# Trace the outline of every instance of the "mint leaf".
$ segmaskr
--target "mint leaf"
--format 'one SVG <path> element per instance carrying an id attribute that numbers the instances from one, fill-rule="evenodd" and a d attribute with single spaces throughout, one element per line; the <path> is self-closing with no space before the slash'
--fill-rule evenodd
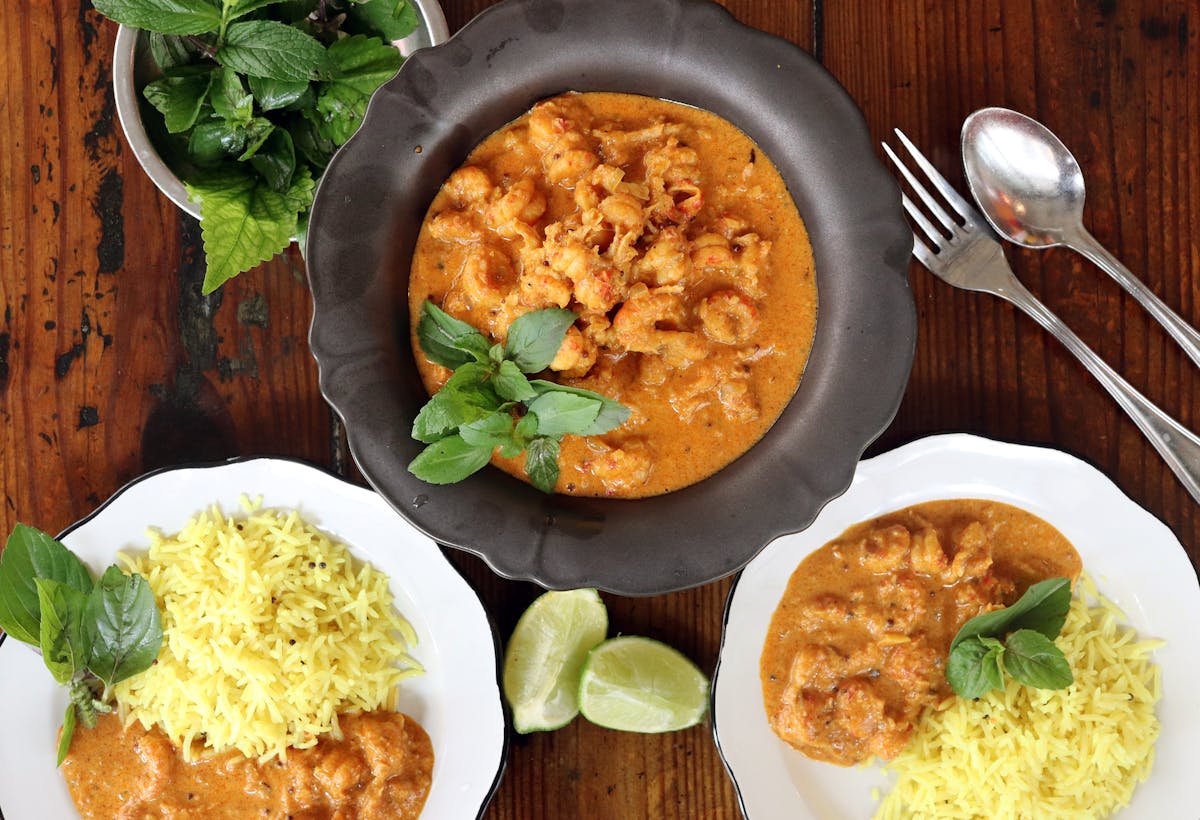
<path id="1" fill-rule="evenodd" d="M 76 709 L 74 703 L 68 703 L 65 712 L 57 750 L 57 759 L 56 766 L 61 766 L 69 751 L 71 742 L 76 726 Z"/>
<path id="2" fill-rule="evenodd" d="M 205 0 L 94 0 L 93 7 L 108 18 L 123 25 L 165 34 L 202 34 L 217 29 L 221 23 L 221 11 Z"/>
<path id="3" fill-rule="evenodd" d="M 212 74 L 211 99 L 213 109 L 217 115 L 232 125 L 248 126 L 254 115 L 253 107 L 254 97 L 247 92 L 240 76 L 233 70 L 219 66 Z"/>
<path id="4" fill-rule="evenodd" d="M 163 637 L 160 615 L 153 593 L 145 579 L 138 575 L 126 575 L 115 565 L 108 568 L 88 596 L 84 605 L 83 637 L 90 650 L 88 669 L 109 687 L 149 668 L 157 658 Z"/>
<path id="5" fill-rule="evenodd" d="M 1003 677 L 1000 664 L 1000 658 L 1004 649 L 986 645 L 979 637 L 973 637 L 964 641 L 950 653 L 946 668 L 946 677 L 952 688 L 959 696 L 972 699 L 980 697 L 988 691 L 1003 687 Z"/>
<path id="6" fill-rule="evenodd" d="M 207 262 L 203 293 L 210 293 L 230 278 L 267 260 L 288 246 L 298 226 L 297 215 L 311 204 L 314 186 L 311 174 L 305 167 L 296 170 L 291 187 L 284 193 L 274 192 L 267 184 L 244 172 L 236 171 L 209 175 L 201 182 L 188 184 L 189 197 L 201 205 L 201 227 Z"/>
<path id="7" fill-rule="evenodd" d="M 315 111 L 305 110 L 302 114 L 290 120 L 287 125 L 297 151 L 319 171 L 325 168 L 338 146 L 321 134 L 317 124 L 314 120 L 318 119 Z"/>
<path id="8" fill-rule="evenodd" d="M 80 560 L 62 544 L 44 532 L 18 523 L 8 539 L 5 548 L 0 554 L 0 628 L 16 639 L 36 647 L 41 645 L 41 611 L 39 594 L 35 582 L 38 578 L 58 581 L 84 594 L 91 591 L 92 583 L 90 573 Z"/>
<path id="9" fill-rule="evenodd" d="M 411 3 L 406 0 L 365 0 L 350 6 L 347 13 L 350 19 L 368 28 L 379 32 L 386 40 L 395 41 L 402 39 L 414 31 L 418 23 L 418 17 Z"/>
<path id="10" fill-rule="evenodd" d="M 453 435 L 429 445 L 411 462 L 408 469 L 418 478 L 432 484 L 447 484 L 461 481 L 485 466 L 491 459 L 491 450 L 470 446 L 460 435 Z"/>
<path id="11" fill-rule="evenodd" d="M 275 128 L 269 135 L 262 147 L 248 160 L 250 164 L 274 191 L 282 193 L 288 191 L 296 166 L 296 159 L 292 139 L 288 131 Z"/>
<path id="12" fill-rule="evenodd" d="M 501 407 L 502 401 L 488 381 L 491 372 L 484 366 L 470 361 L 460 366 L 446 383 L 419 412 L 413 424 L 412 438 L 430 444 L 457 431 L 463 425 L 473 423 L 494 413 Z"/>
<path id="13" fill-rule="evenodd" d="M 538 379 L 529 381 L 531 386 L 540 396 L 547 393 L 564 393 L 593 399 L 601 403 L 600 410 L 594 422 L 587 428 L 577 431 L 577 435 L 599 435 L 610 431 L 622 425 L 631 415 L 630 408 L 610 398 L 588 390 L 561 385 L 551 381 Z"/>
<path id="14" fill-rule="evenodd" d="M 517 455 L 520 451 L 519 447 L 514 454 L 510 449 L 513 444 L 513 436 L 515 421 L 509 411 L 501 410 L 468 424 L 462 425 L 459 429 L 459 434 L 468 445 L 479 448 L 485 448 L 490 452 L 498 447 L 503 449 L 505 454 Z"/>
<path id="15" fill-rule="evenodd" d="M 535 398 L 538 394 L 527 378 L 511 360 L 502 360 L 499 365 L 494 381 L 496 392 L 504 399 L 521 402 Z"/>
<path id="16" fill-rule="evenodd" d="M 146 100 L 163 115 L 165 125 L 169 133 L 180 133 L 186 131 L 195 124 L 203 102 L 209 91 L 211 77 L 211 73 L 197 73 L 184 76 L 167 76 L 146 85 L 142 93 Z"/>
<path id="17" fill-rule="evenodd" d="M 509 327 L 505 345 L 505 355 L 525 373 L 535 373 L 547 368 L 553 360 L 561 346 L 566 333 L 577 317 L 571 311 L 555 308 L 549 308 L 525 314 L 517 318 Z"/>
<path id="18" fill-rule="evenodd" d="M 528 405 L 529 411 L 537 416 L 538 434 L 549 436 L 560 436 L 566 434 L 577 434 L 581 431 L 592 427 L 601 409 L 601 402 L 594 398 L 559 392 L 548 392 L 540 395 Z"/>
<path id="19" fill-rule="evenodd" d="M 233 2 L 227 2 L 227 12 L 229 20 L 234 20 L 258 9 L 283 2 L 286 0 L 233 0 Z"/>
<path id="20" fill-rule="evenodd" d="M 319 41 L 295 28 L 276 21 L 256 20 L 234 23 L 228 27 L 224 44 L 217 51 L 217 60 L 225 66 L 249 76 L 289 81 L 328 79 L 331 75 L 331 65 L 325 50 Z"/>
<path id="21" fill-rule="evenodd" d="M 329 46 L 327 54 L 332 67 L 333 76 L 328 86 L 357 91 L 363 98 L 369 98 L 380 85 L 393 77 L 399 69 L 402 62 L 400 52 L 393 46 L 375 37 L 357 35 L 337 40 Z"/>
<path id="22" fill-rule="evenodd" d="M 167 35 L 157 32 L 147 32 L 148 46 L 155 64 L 165 71 L 180 66 L 188 65 L 194 61 L 198 51 L 189 41 L 178 35 Z"/>
<path id="23" fill-rule="evenodd" d="M 1063 689 L 1075 682 L 1069 664 L 1061 650 L 1045 635 L 1032 629 L 1020 629 L 1009 635 L 1005 643 L 1004 667 L 1012 677 L 1025 685 L 1043 689 Z"/>
<path id="24" fill-rule="evenodd" d="M 453 369 L 467 362 L 486 362 L 489 344 L 487 339 L 472 326 L 453 317 L 427 300 L 422 307 L 422 314 L 418 324 L 418 342 L 426 357 L 436 364 Z"/>
<path id="25" fill-rule="evenodd" d="M 245 129 L 245 144 L 244 149 L 238 157 L 238 161 L 246 161 L 254 157 L 276 128 L 271 121 L 265 118 L 254 117 Z"/>
<path id="26" fill-rule="evenodd" d="M 261 110 L 265 112 L 281 109 L 294 103 L 300 99 L 309 88 L 309 80 L 287 81 L 256 77 L 248 77 L 247 81 L 250 89 Z"/>
<path id="27" fill-rule="evenodd" d="M 553 492 L 559 476 L 559 469 L 558 460 L 560 453 L 560 445 L 558 439 L 543 436 L 535 438 L 529 442 L 526 448 L 525 468 L 532 484 L 540 490 L 546 493 Z"/>
<path id="28" fill-rule="evenodd" d="M 198 166 L 213 166 L 239 154 L 246 148 L 246 130 L 219 119 L 212 119 L 197 125 L 192 129 L 188 143 L 188 154 Z"/>
<path id="29" fill-rule="evenodd" d="M 67 584 L 50 579 L 38 577 L 33 579 L 38 593 L 41 617 L 39 643 L 44 663 L 59 684 L 68 684 L 79 673 L 85 669 L 88 661 L 88 653 L 81 629 L 81 622 L 86 594 Z"/>
<path id="30" fill-rule="evenodd" d="M 1051 578 L 1030 586 L 1022 597 L 1011 606 L 980 615 L 967 621 L 956 635 L 951 645 L 951 651 L 963 640 L 976 635 L 1002 636 L 1006 633 L 1025 628 L 1033 629 L 1051 639 L 1058 636 L 1070 605 L 1071 593 L 1069 580 L 1064 578 Z"/>

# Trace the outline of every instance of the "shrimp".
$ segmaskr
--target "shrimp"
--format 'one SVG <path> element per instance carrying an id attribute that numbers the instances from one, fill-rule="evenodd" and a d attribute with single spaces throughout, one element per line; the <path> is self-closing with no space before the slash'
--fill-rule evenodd
<path id="1" fill-rule="evenodd" d="M 458 275 L 447 294 L 445 307 L 452 312 L 484 313 L 497 310 L 516 279 L 511 261 L 504 253 L 496 249 L 481 245 L 473 248 L 468 254 Z"/>
<path id="2" fill-rule="evenodd" d="M 573 326 L 568 329 L 561 346 L 549 366 L 551 370 L 562 372 L 567 378 L 578 378 L 584 376 L 596 362 L 599 352 L 595 343 L 583 335 L 579 329 Z"/>
<path id="3" fill-rule="evenodd" d="M 445 190 L 453 197 L 460 206 L 465 206 L 469 204 L 485 202 L 492 194 L 494 187 L 486 171 L 476 166 L 464 166 L 453 172 L 444 185 Z"/>
<path id="4" fill-rule="evenodd" d="M 629 351 L 659 355 L 672 367 L 684 367 L 707 356 L 707 346 L 697 334 L 689 331 L 663 328 L 659 325 L 682 327 L 687 317 L 685 305 L 676 289 L 660 288 L 652 290 L 640 283 L 633 286 L 628 297 L 613 319 L 613 329 L 617 342 Z"/>
<path id="5" fill-rule="evenodd" d="M 688 243 L 681 230 L 676 227 L 668 227 L 660 231 L 657 237 L 643 255 L 633 265 L 633 271 L 636 276 L 652 285 L 658 286 L 679 284 L 691 273 L 692 267 L 691 257 L 687 253 Z"/>
<path id="6" fill-rule="evenodd" d="M 759 311 L 751 299 L 737 290 L 723 289 L 714 292 L 702 299 L 697 308 L 704 332 L 711 339 L 720 343 L 730 345 L 743 343 L 749 340 L 758 329 L 760 322 Z"/>

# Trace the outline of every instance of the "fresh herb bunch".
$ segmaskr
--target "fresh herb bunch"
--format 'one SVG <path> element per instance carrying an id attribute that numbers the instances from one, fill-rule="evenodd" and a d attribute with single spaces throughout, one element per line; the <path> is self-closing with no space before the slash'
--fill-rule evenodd
<path id="1" fill-rule="evenodd" d="M 426 300 L 418 326 L 418 340 L 426 358 L 455 372 L 423 408 L 414 421 L 412 437 L 429 445 L 409 465 L 410 472 L 428 483 L 445 484 L 460 481 L 487 465 L 497 447 L 503 457 L 515 457 L 525 451 L 525 469 L 533 485 L 546 493 L 552 492 L 559 476 L 558 460 L 562 435 L 599 435 L 620 426 L 631 415 L 628 407 L 594 392 L 527 377 L 549 367 L 577 315 L 567 310 L 551 308 L 527 313 L 511 323 L 505 344 L 493 344 L 473 326 L 454 318 Z"/>
<path id="2" fill-rule="evenodd" d="M 98 712 L 110 712 L 111 687 L 149 668 L 156 660 L 162 641 L 161 619 L 154 597 L 144 577 L 125 574 L 114 564 L 95 583 L 87 567 L 65 545 L 35 528 L 17 524 L 0 556 L 0 626 L 7 634 L 40 650 L 44 662 L 57 682 L 69 688 L 70 696 L 58 748 L 58 765 L 65 759 L 77 722 L 93 729 Z"/>
<path id="3" fill-rule="evenodd" d="M 1064 689 L 1074 682 L 1073 674 L 1063 653 L 1054 643 L 1064 624 L 1071 600 L 1070 582 L 1064 578 L 1052 578 L 1030 586 L 1023 596 L 1011 606 L 980 615 L 966 622 L 952 641 L 946 672 L 947 679 L 956 693 L 965 698 L 978 698 L 992 689 L 1003 688 L 1004 670 L 1020 683 L 1041 689 Z"/>
<path id="4" fill-rule="evenodd" d="M 114 21 L 146 31 L 151 55 L 164 75 L 146 86 L 142 94 L 164 119 L 156 147 L 186 184 L 190 199 L 200 206 L 202 237 L 208 263 L 202 292 L 210 293 L 227 280 L 274 256 L 303 234 L 316 183 L 335 150 L 357 130 L 372 92 L 396 73 L 403 58 L 390 43 L 414 31 L 418 18 L 407 0 L 94 0 L 95 8 Z"/>

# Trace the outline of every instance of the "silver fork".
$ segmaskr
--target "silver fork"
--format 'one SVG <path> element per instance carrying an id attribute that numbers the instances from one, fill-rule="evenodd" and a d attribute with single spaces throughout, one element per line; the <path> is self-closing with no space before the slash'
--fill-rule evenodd
<path id="1" fill-rule="evenodd" d="M 915 164 L 962 221 L 953 218 L 887 144 L 882 144 L 885 152 L 943 230 L 934 225 L 908 197 L 902 194 L 904 208 L 921 232 L 914 231 L 914 256 L 940 279 L 956 287 L 996 295 L 1008 301 L 1027 314 L 1062 342 L 1106 389 L 1145 435 L 1195 500 L 1200 501 L 1200 439 L 1135 390 L 1017 280 L 1004 256 L 1000 245 L 977 212 L 964 200 L 900 130 L 896 128 L 895 133 Z"/>

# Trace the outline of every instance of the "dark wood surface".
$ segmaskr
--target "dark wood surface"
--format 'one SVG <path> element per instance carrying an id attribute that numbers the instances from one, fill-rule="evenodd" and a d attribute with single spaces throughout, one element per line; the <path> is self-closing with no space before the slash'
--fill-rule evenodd
<path id="1" fill-rule="evenodd" d="M 320 395 L 306 340 L 311 304 L 295 248 L 206 298 L 198 293 L 203 271 L 197 226 L 160 195 L 140 169 L 116 123 L 110 79 L 114 28 L 81 0 L 52 0 L 0 16 L 0 84 L 0 531 L 20 520 L 54 532 L 87 513 L 128 480 L 159 465 L 247 454 L 280 454 L 348 471 L 338 428 Z M 724 0 L 737 19 L 786 38 L 817 56 L 857 99 L 876 138 L 901 126 L 961 188 L 957 133 L 966 114 L 985 105 L 1011 106 L 1043 120 L 1074 150 L 1088 177 L 1087 223 L 1097 237 L 1187 320 L 1200 325 L 1200 16 L 1192 0 L 1063 2 L 1057 0 L 928 2 L 924 0 Z M 914 265 L 910 275 L 919 315 L 919 340 L 911 382 L 897 419 L 870 452 L 878 452 L 934 432 L 963 431 L 1060 448 L 1095 465 L 1176 532 L 1195 563 L 1200 563 L 1200 519 L 1196 505 L 1123 413 L 1058 343 L 997 298 L 951 290 Z M 677 734 L 642 736 L 605 731 L 579 721 L 559 732 L 515 739 L 507 772 L 487 816 L 491 818 L 734 818 L 737 801 L 706 726 Z M 1200 428 L 1200 382 L 1196 370 L 1158 326 L 1107 277 L 1072 253 L 1008 250 L 1021 279 L 1135 386 L 1190 428 Z M 728 579 L 691 591 L 647 599 L 607 598 L 614 630 L 655 636 L 679 647 L 711 672 L 717 652 Z M 507 635 L 536 588 L 498 579 L 472 557 L 453 555 Z M 452 32 L 489 4 L 486 0 L 444 0 Z"/>

